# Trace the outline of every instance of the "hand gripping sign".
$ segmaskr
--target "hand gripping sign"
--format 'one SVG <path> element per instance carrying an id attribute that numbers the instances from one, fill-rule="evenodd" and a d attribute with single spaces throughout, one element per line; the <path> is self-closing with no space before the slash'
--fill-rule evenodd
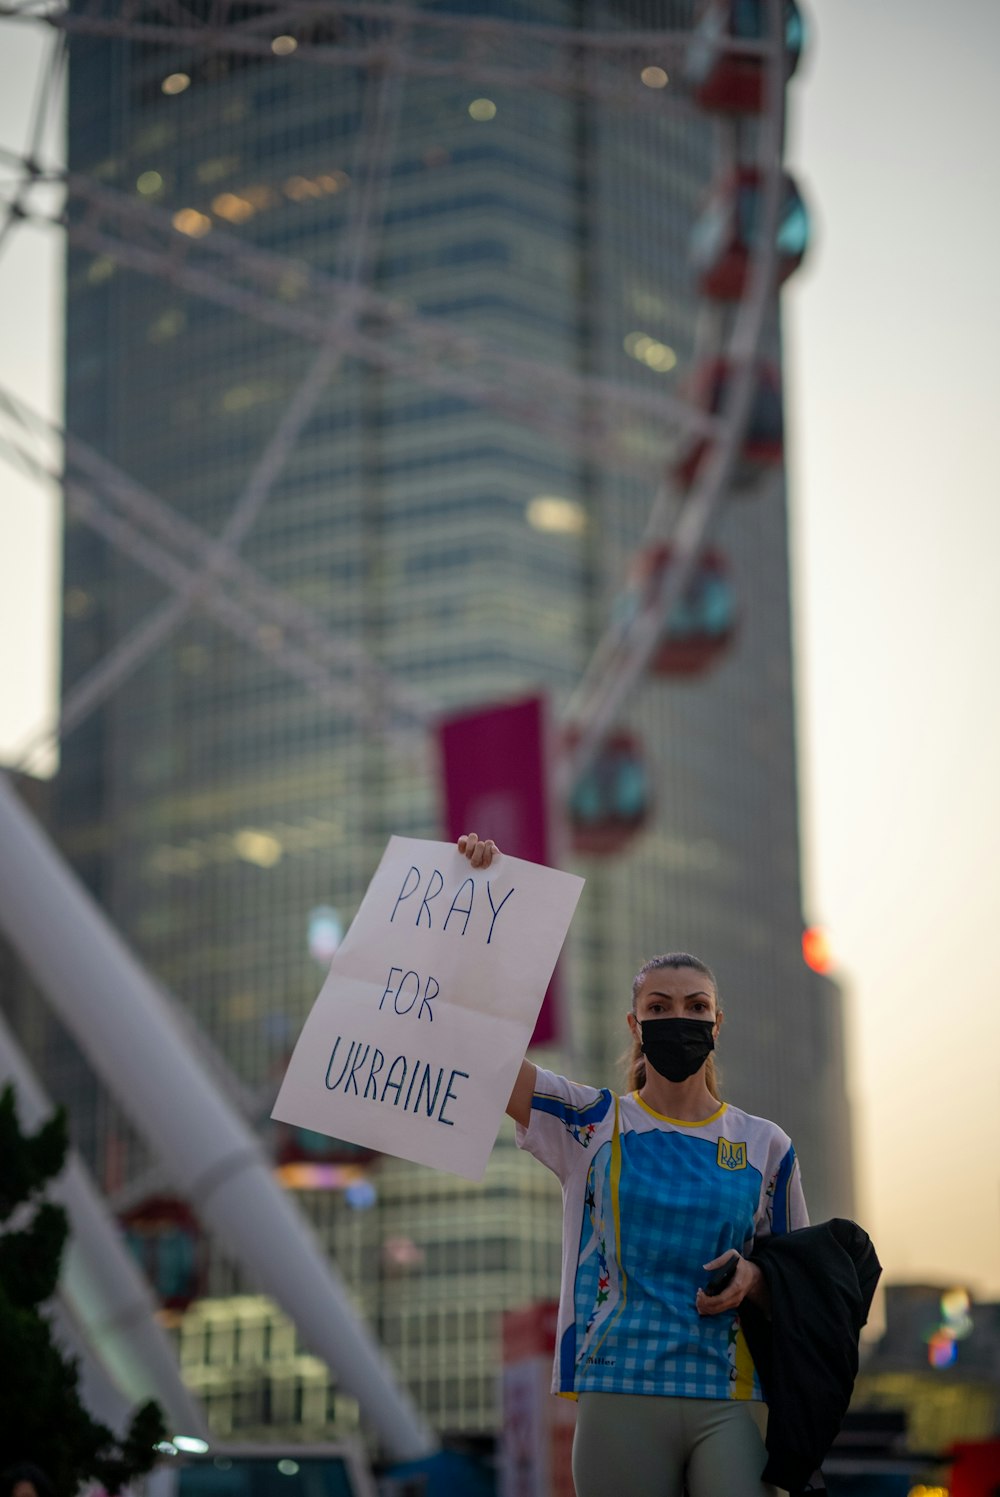
<path id="1" fill-rule="evenodd" d="M 501 854 L 487 869 L 476 869 L 449 843 L 392 837 L 298 1040 L 272 1114 L 273 1118 L 480 1181 L 543 997 L 584 883 L 581 878 Z"/>

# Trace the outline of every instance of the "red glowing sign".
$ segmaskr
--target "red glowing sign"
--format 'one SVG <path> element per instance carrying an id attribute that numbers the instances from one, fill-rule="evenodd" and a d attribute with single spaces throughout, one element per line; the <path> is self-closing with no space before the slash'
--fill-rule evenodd
<path id="1" fill-rule="evenodd" d="M 828 932 L 820 926 L 812 926 L 804 930 L 802 937 L 803 958 L 812 971 L 822 974 L 829 972 L 835 963 L 832 946 Z"/>

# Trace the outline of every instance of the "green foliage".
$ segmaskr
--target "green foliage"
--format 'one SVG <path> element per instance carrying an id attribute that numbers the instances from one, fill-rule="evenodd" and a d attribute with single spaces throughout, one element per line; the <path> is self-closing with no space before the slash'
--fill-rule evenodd
<path id="1" fill-rule="evenodd" d="M 27 1202 L 62 1170 L 68 1147 L 68 1135 L 65 1109 L 60 1109 L 30 1138 L 22 1134 L 17 1119 L 13 1084 L 8 1084 L 0 1095 L 0 1223 L 6 1221 L 17 1207 Z"/>
<path id="2" fill-rule="evenodd" d="M 25 1226 L 0 1234 L 0 1445 L 0 1470 L 25 1460 L 37 1464 L 51 1481 L 56 1497 L 74 1497 L 82 1482 L 96 1479 L 110 1492 L 151 1469 L 157 1458 L 153 1447 L 167 1435 L 158 1406 L 150 1402 L 139 1408 L 124 1439 L 119 1443 L 108 1429 L 90 1418 L 79 1397 L 77 1364 L 63 1355 L 53 1342 L 50 1326 L 39 1308 L 54 1292 L 68 1229 L 65 1211 L 49 1203 L 42 1203 Z M 31 1137 L 23 1135 L 17 1121 L 13 1088 L 8 1086 L 0 1096 L 0 1223 L 36 1197 L 63 1167 L 67 1149 L 66 1118 L 61 1110 Z"/>
<path id="3" fill-rule="evenodd" d="M 59 1207 L 46 1202 L 38 1209 L 30 1226 L 19 1232 L 9 1232 L 0 1237 L 0 1290 L 15 1307 L 28 1309 L 47 1301 L 55 1291 L 62 1254 L 69 1231 L 66 1213 Z"/>

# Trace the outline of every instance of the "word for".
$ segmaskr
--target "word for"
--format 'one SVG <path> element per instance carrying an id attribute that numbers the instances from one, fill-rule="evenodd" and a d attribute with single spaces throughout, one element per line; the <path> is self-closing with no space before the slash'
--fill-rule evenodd
<path id="1" fill-rule="evenodd" d="M 426 916 L 426 929 L 435 928 L 430 905 L 444 890 L 444 878 L 439 869 L 431 869 L 425 884 L 422 872 L 417 866 L 411 866 L 405 877 L 390 917 L 390 924 L 394 921 L 401 904 L 410 900 L 423 888 L 414 923 L 420 929 Z M 464 936 L 468 928 L 475 906 L 476 885 L 472 877 L 466 877 L 453 895 L 441 928 L 447 932 L 450 923 L 456 916 L 454 929 Z M 486 881 L 486 890 L 492 915 L 485 943 L 490 944 L 498 916 L 514 892 L 513 885 L 498 905 L 494 900 L 491 881 Z M 410 915 L 412 907 L 403 914 Z"/>
<path id="2" fill-rule="evenodd" d="M 340 1070 L 335 1079 L 338 1052 L 343 1036 L 337 1035 L 326 1071 L 325 1084 L 328 1090 L 384 1104 L 391 1095 L 390 1105 L 453 1127 L 454 1120 L 445 1116 L 445 1109 L 449 1101 L 457 1100 L 457 1094 L 453 1089 L 457 1078 L 469 1079 L 469 1073 L 451 1068 L 448 1080 L 444 1085 L 445 1068 L 433 1065 L 399 1054 L 386 1066 L 387 1058 L 381 1049 L 360 1040 L 351 1040 L 341 1060 Z"/>
<path id="3" fill-rule="evenodd" d="M 430 1002 L 440 994 L 440 985 L 435 977 L 429 975 L 423 986 L 423 992 L 421 997 L 421 980 L 418 974 L 411 970 L 404 973 L 401 967 L 392 966 L 379 1006 L 380 1012 L 387 998 L 392 995 L 394 1012 L 401 1016 L 410 1013 L 420 997 L 420 1006 L 415 1016 L 418 1020 L 422 1017 L 426 1008 L 428 1020 L 433 1023 L 434 1015 Z M 399 974 L 399 981 L 394 985 L 394 974 Z M 409 990 L 412 978 L 412 995 Z"/>

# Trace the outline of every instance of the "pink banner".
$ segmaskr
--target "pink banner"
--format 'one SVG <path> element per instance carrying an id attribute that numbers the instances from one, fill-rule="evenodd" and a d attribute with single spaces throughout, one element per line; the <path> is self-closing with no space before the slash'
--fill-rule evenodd
<path id="1" fill-rule="evenodd" d="M 495 841 L 503 852 L 547 867 L 559 866 L 554 841 L 549 788 L 551 756 L 548 751 L 547 703 L 540 695 L 521 700 L 466 712 L 441 721 L 438 729 L 444 788 L 444 815 L 446 836 L 453 840 L 470 831 Z M 544 999 L 532 1037 L 532 1045 L 557 1045 L 563 1040 L 560 969 L 557 965 Z"/>

